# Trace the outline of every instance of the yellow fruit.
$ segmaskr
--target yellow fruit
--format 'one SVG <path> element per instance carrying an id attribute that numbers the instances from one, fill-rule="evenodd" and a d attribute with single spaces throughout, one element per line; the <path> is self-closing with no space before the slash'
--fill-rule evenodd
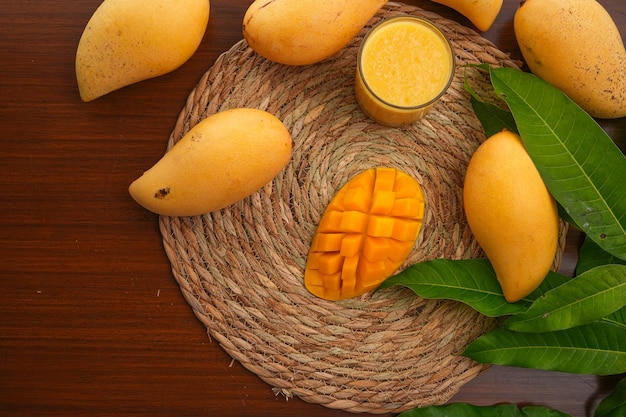
<path id="1" fill-rule="evenodd" d="M 617 118 L 626 116 L 626 50 L 619 31 L 609 13 L 596 0 L 525 0 L 517 10 L 514 19 L 514 31 L 522 53 L 529 68 L 538 77 L 560 89 L 592 116 L 600 118 Z"/>
<path id="2" fill-rule="evenodd" d="M 492 136 L 480 145 L 470 160 L 464 182 L 464 206 L 468 223 L 477 241 L 492 264 L 506 300 L 510 302 L 518 301 L 529 294 L 539 286 L 552 266 L 557 248 L 559 225 L 556 203 L 550 194 L 518 135 L 505 130 Z"/>
<path id="3" fill-rule="evenodd" d="M 343 186 L 332 199 L 320 221 L 309 251 L 304 277 L 305 285 L 312 294 L 325 299 L 336 300 L 355 297 L 375 289 L 399 268 L 411 252 L 421 229 L 425 206 L 424 195 L 420 185 L 416 180 L 403 172 L 393 168 L 380 167 L 366 170 L 354 177 Z"/>
<path id="4" fill-rule="evenodd" d="M 88 102 L 113 91 L 134 83 L 168 73 L 179 67 L 191 57 L 200 44 L 208 24 L 210 8 L 209 0 L 105 0 L 96 10 L 87 24 L 77 47 L 75 69 L 81 100 Z"/>
<path id="5" fill-rule="evenodd" d="M 455 10 L 463 15 L 473 23 L 479 30 L 484 32 L 490 29 L 501 9 L 503 0 L 433 0 L 433 1 L 447 6 Z"/>
<path id="6" fill-rule="evenodd" d="M 388 1 L 386 0 L 255 0 L 246 11 L 243 21 L 243 34 L 250 47 L 260 55 L 274 62 L 290 65 L 306 65 L 316 63 L 326 59 L 338 52 L 349 43 L 384 4 Z"/>
<path id="7" fill-rule="evenodd" d="M 158 214 L 173 216 L 190 216 L 203 214 L 224 208 L 250 195 L 271 181 L 286 165 L 291 158 L 292 142 L 290 134 L 280 120 L 270 113 L 257 109 L 239 108 L 220 112 L 206 118 L 195 126 L 152 167 L 130 185 L 129 192 L 138 203 L 147 209 Z"/>

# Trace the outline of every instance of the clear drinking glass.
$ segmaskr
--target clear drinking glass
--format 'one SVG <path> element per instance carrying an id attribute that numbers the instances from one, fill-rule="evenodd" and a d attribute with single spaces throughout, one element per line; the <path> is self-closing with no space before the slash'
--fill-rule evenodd
<path id="1" fill-rule="evenodd" d="M 381 124 L 389 126 L 403 126 L 421 119 L 445 93 L 453 80 L 455 69 L 455 54 L 450 41 L 436 25 L 426 19 L 407 15 L 387 19 L 379 23 L 364 37 L 358 53 L 355 86 L 356 98 L 363 111 L 371 118 Z"/>

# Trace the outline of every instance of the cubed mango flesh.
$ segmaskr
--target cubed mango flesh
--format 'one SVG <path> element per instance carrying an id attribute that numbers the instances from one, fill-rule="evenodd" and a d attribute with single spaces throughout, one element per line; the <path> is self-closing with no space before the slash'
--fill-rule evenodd
<path id="1" fill-rule="evenodd" d="M 386 167 L 378 167 L 361 172 L 346 183 L 333 197 L 321 219 L 309 250 L 304 277 L 305 286 L 313 295 L 330 300 L 353 298 L 375 289 L 387 278 L 393 275 L 411 253 L 421 230 L 425 209 L 425 197 L 418 181 L 398 169 Z"/>

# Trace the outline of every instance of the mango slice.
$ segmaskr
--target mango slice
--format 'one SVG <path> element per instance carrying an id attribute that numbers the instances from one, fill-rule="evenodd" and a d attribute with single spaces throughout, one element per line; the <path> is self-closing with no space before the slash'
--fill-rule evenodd
<path id="1" fill-rule="evenodd" d="M 330 202 L 320 221 L 309 250 L 304 277 L 305 286 L 313 294 L 323 299 L 334 300 L 353 298 L 375 289 L 387 278 L 394 274 L 410 254 L 421 230 L 425 208 L 424 194 L 418 181 L 398 169 L 385 167 L 367 169 L 354 177 L 340 189 Z"/>

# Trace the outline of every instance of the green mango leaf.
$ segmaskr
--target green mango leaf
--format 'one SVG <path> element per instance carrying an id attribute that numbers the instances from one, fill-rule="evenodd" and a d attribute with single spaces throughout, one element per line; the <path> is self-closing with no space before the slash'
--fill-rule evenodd
<path id="1" fill-rule="evenodd" d="M 574 219 L 572 219 L 568 212 L 566 210 L 561 204 L 557 202 L 558 215 L 562 220 L 579 229 L 581 228 L 576 224 L 576 223 Z"/>
<path id="2" fill-rule="evenodd" d="M 406 411 L 398 415 L 398 417 L 567 417 L 571 415 L 562 412 L 539 406 L 528 406 L 520 408 L 512 404 L 502 404 L 490 406 L 477 406 L 466 403 L 453 403 L 445 405 L 435 405 L 418 408 Z"/>
<path id="3" fill-rule="evenodd" d="M 604 375 L 614 375 L 626 372 L 626 328 L 600 321 L 594 323 L 554 332 L 534 333 L 514 332 L 503 327 L 497 328 L 473 341 L 462 354 L 482 364 L 483 363 L 583 374 Z"/>
<path id="4" fill-rule="evenodd" d="M 623 378 L 617 385 L 613 392 L 601 401 L 596 408 L 594 413 L 594 417 L 621 417 L 626 416 L 626 378 Z"/>
<path id="5" fill-rule="evenodd" d="M 587 271 L 574 279 L 546 293 L 535 301 L 527 311 L 507 319 L 503 325 L 510 330 L 521 332 L 544 332 L 562 330 L 593 322 L 619 310 L 626 305 L 626 265 L 603 265 Z"/>
<path id="6" fill-rule="evenodd" d="M 579 252 L 578 260 L 576 268 L 576 275 L 579 275 L 591 269 L 601 265 L 612 264 L 617 264 L 626 265 L 626 261 L 620 259 L 603 250 L 601 247 L 592 240 L 587 237 L 586 236 Z"/>
<path id="7" fill-rule="evenodd" d="M 515 303 L 508 303 L 504 297 L 492 266 L 486 258 L 462 260 L 438 259 L 416 263 L 410 266 L 398 274 L 387 279 L 377 289 L 382 289 L 400 285 L 410 289 L 423 298 L 434 299 L 446 299 L 455 300 L 466 304 L 486 316 L 494 317 L 521 313 L 527 310 L 535 299 L 550 290 L 570 280 L 570 278 L 554 272 L 549 272 L 539 288 L 527 297 Z"/>
<path id="8" fill-rule="evenodd" d="M 623 308 L 603 318 L 602 317 L 602 321 L 613 324 L 614 325 L 622 327 L 626 329 L 626 307 Z"/>
<path id="9" fill-rule="evenodd" d="M 464 89 L 470 94 L 472 107 L 474 112 L 477 116 L 481 123 L 485 132 L 486 137 L 490 137 L 504 129 L 517 133 L 517 127 L 514 119 L 511 113 L 481 99 L 471 86 L 466 73 L 464 79 Z M 487 71 L 489 67 L 482 65 L 473 65 L 472 63 L 471 67 L 477 67 Z"/>
<path id="10" fill-rule="evenodd" d="M 622 260 L 626 260 L 626 194 L 624 190 L 623 180 L 626 176 L 626 158 L 611 139 L 596 121 L 558 89 L 531 74 L 512 68 L 490 68 L 491 81 L 497 94 L 508 104 L 527 150 L 551 193 L 573 219 L 576 225 L 604 250 Z"/>
<path id="11" fill-rule="evenodd" d="M 517 128 L 510 112 L 503 110 L 492 104 L 481 101 L 472 95 L 471 102 L 474 113 L 478 116 L 485 131 L 486 138 L 506 129 L 517 133 Z"/>

